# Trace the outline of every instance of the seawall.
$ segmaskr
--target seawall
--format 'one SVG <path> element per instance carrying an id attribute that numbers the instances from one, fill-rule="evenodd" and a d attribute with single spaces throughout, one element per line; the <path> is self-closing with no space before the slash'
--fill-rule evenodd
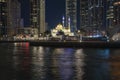
<path id="1" fill-rule="evenodd" d="M 55 47 L 73 47 L 86 48 L 120 48 L 120 42 L 101 42 L 103 41 L 99 42 L 101 41 L 97 42 L 85 42 L 71 41 L 66 41 L 68 42 L 60 41 L 61 42 L 57 41 L 30 41 L 29 44 L 30 42 L 30 46 L 42 46 Z"/>
<path id="2" fill-rule="evenodd" d="M 13 41 L 6 41 L 2 40 L 4 41 L 0 41 L 0 43 L 17 43 L 24 42 L 28 42 L 30 46 L 38 46 L 53 47 L 71 47 L 86 48 L 120 48 L 120 42 L 114 42 L 110 41 L 112 42 L 97 41 L 96 42 L 92 41 L 85 41 L 87 42 L 83 41 L 85 42 L 73 41 L 27 41 L 23 40 Z"/>

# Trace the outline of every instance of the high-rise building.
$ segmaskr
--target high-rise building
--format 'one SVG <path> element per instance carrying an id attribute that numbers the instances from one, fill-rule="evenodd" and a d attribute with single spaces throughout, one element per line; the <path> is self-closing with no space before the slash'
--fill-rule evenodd
<path id="1" fill-rule="evenodd" d="M 33 28 L 35 28 L 39 31 L 37 33 L 39 34 L 45 32 L 45 0 L 30 0 L 30 26 Z"/>
<path id="2" fill-rule="evenodd" d="M 113 2 L 114 4 L 114 0 L 107 0 L 107 4 L 106 9 L 107 9 L 106 16 L 107 14 L 106 19 L 106 24 L 107 28 L 113 28 L 114 24 L 114 7 Z"/>
<path id="3" fill-rule="evenodd" d="M 80 26 L 81 28 L 85 28 L 89 26 L 89 15 L 88 8 L 89 10 L 88 4 L 88 0 L 80 0 Z"/>
<path id="4" fill-rule="evenodd" d="M 17 33 L 17 28 L 20 27 L 21 16 L 20 12 L 21 14 L 21 6 L 19 2 L 17 1 L 19 0 L 0 0 L 0 33 L 1 37 L 5 35 L 7 36 L 11 36 Z"/>
<path id="5" fill-rule="evenodd" d="M 105 30 L 106 26 L 106 5 L 105 7 L 106 3 L 106 0 L 89 0 L 89 7 L 90 15 L 89 13 L 90 17 L 89 20 L 90 18 L 89 22 L 90 20 L 90 25 L 91 27 L 100 29 L 104 28 Z"/>
<path id="6" fill-rule="evenodd" d="M 8 8 L 8 13 L 9 13 L 7 18 L 8 20 L 7 24 L 9 25 L 7 25 L 8 27 L 7 26 L 8 34 L 14 35 L 12 34 L 17 34 L 17 29 L 21 27 L 20 22 L 21 24 L 21 5 L 19 1 L 17 0 L 7 0 L 8 2 L 7 6 Z"/>
<path id="7" fill-rule="evenodd" d="M 7 11 L 6 13 L 7 6 L 7 2 L 5 1 L 0 0 L 0 37 L 8 33 L 6 31 L 7 29 Z"/>
<path id="8" fill-rule="evenodd" d="M 120 25 L 120 0 L 116 0 L 114 3 L 114 24 L 116 25 Z"/>
<path id="9" fill-rule="evenodd" d="M 71 31 L 73 32 L 77 30 L 77 0 L 66 0 L 66 26 L 69 26 L 69 21 L 70 23 Z"/>
<path id="10" fill-rule="evenodd" d="M 87 27 L 94 28 L 98 28 L 102 29 L 106 27 L 106 0 L 81 0 L 80 3 L 80 21 L 81 25 L 80 23 L 81 26 L 79 27 Z"/>

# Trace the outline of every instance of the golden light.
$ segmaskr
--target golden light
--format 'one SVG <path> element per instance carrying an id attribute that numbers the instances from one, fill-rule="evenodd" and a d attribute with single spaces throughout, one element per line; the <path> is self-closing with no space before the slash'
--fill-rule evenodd
<path id="1" fill-rule="evenodd" d="M 60 24 L 58 24 L 56 28 L 58 30 L 62 30 L 63 28 L 64 27 Z"/>
<path id="2" fill-rule="evenodd" d="M 114 4 L 115 6 L 120 5 L 120 2 L 115 2 Z"/>

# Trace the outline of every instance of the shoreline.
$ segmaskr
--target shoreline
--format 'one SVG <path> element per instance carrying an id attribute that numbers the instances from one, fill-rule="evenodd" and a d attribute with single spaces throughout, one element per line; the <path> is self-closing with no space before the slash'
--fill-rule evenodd
<path id="1" fill-rule="evenodd" d="M 40 46 L 53 47 L 73 47 L 86 48 L 120 48 L 120 42 L 109 42 L 99 41 L 95 42 L 89 41 L 84 42 L 72 41 L 65 41 L 67 42 L 61 41 L 56 42 L 58 41 L 30 41 L 29 44 L 30 42 L 30 46 Z"/>
<path id="2" fill-rule="evenodd" d="M 29 41 L 23 40 L 11 41 L 13 40 L 9 41 L 3 40 L 1 41 L 0 42 L 1 43 L 15 43 L 24 42 L 28 42 L 30 46 L 37 46 L 52 47 L 70 47 L 85 48 L 120 48 L 120 42 L 115 42 L 109 41 L 111 42 L 101 41 L 85 41 L 81 42 L 77 41 Z"/>

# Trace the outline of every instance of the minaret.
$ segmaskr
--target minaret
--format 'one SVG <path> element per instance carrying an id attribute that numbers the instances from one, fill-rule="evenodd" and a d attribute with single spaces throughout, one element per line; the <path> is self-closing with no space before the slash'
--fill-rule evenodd
<path id="1" fill-rule="evenodd" d="M 70 23 L 71 21 L 69 16 L 68 20 L 68 24 L 69 30 L 71 25 Z"/>
<path id="2" fill-rule="evenodd" d="M 64 28 L 65 26 L 65 17 L 63 15 L 62 20 L 62 24 Z"/>

